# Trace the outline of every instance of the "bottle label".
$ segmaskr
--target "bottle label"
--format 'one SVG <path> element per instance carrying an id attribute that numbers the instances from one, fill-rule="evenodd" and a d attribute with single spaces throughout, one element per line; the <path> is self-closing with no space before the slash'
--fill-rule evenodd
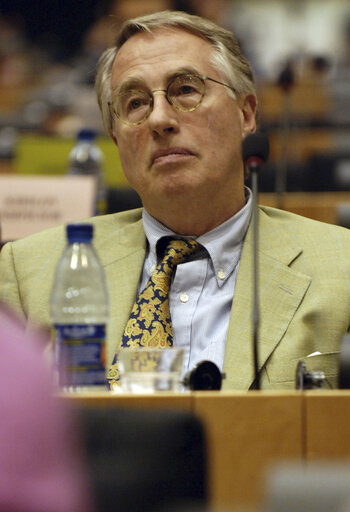
<path id="1" fill-rule="evenodd" d="M 100 386 L 106 384 L 105 369 L 105 324 L 95 325 L 69 325 L 55 324 L 55 356 L 58 372 L 58 383 L 59 387 L 78 386 Z"/>

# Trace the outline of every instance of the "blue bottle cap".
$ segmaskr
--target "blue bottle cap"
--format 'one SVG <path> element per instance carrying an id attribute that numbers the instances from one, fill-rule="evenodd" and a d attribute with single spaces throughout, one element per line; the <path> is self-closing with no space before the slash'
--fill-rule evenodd
<path id="1" fill-rule="evenodd" d="M 96 136 L 96 134 L 94 130 L 93 129 L 85 128 L 79 131 L 77 135 L 77 139 L 80 141 L 88 141 L 90 142 L 94 140 Z"/>
<path id="2" fill-rule="evenodd" d="M 76 223 L 78 224 L 68 224 L 66 227 L 67 238 L 69 243 L 79 242 L 83 242 L 87 243 L 91 242 L 93 235 L 93 224 L 85 224 L 87 223 L 82 224 Z"/>

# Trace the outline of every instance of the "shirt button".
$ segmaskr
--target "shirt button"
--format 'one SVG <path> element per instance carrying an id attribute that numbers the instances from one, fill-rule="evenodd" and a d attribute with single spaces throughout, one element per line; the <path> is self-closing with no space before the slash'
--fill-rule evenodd
<path id="1" fill-rule="evenodd" d="M 180 296 L 180 300 L 182 303 L 186 303 L 189 299 L 188 295 L 186 294 L 188 293 L 182 293 Z"/>
<path id="2" fill-rule="evenodd" d="M 221 269 L 220 268 L 217 274 L 217 277 L 221 280 L 225 279 L 226 275 L 224 271 Z"/>

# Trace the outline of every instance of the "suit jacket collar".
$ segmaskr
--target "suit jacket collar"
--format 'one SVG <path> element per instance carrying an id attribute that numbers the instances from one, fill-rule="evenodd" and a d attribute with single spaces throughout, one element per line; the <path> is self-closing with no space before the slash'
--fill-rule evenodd
<path id="1" fill-rule="evenodd" d="M 258 344 L 259 342 L 259 367 L 263 366 L 283 337 L 311 281 L 310 277 L 292 269 L 291 266 L 294 260 L 302 255 L 302 249 L 288 233 L 275 220 L 271 219 L 264 209 L 260 207 L 259 216 L 259 238 L 258 251 L 259 273 L 259 302 L 260 322 Z M 250 225 L 243 247 L 237 279 L 228 332 L 225 353 L 224 370 L 226 377 L 223 383 L 223 388 L 234 389 L 249 389 L 254 380 L 252 329 L 252 226 Z"/>

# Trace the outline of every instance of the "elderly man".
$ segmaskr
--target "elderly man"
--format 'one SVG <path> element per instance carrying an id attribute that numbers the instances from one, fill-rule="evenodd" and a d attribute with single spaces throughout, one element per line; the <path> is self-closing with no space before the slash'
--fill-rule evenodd
<path id="1" fill-rule="evenodd" d="M 251 315 L 251 193 L 244 186 L 244 168 L 241 155 L 242 140 L 256 129 L 255 117 L 257 105 L 252 72 L 231 33 L 204 19 L 178 12 L 163 12 L 127 21 L 117 36 L 115 46 L 104 53 L 100 59 L 96 84 L 105 127 L 117 145 L 126 177 L 142 198 L 144 209 L 93 219 L 96 232 L 95 244 L 106 271 L 111 298 L 107 348 L 108 364 L 112 362 L 119 346 L 175 345 L 184 348 L 184 372 L 206 358 L 214 362 L 227 373 L 223 386 L 228 389 L 248 389 L 254 385 Z M 259 247 L 261 324 L 259 343 L 262 388 L 293 388 L 298 360 L 305 360 L 309 369 L 324 370 L 328 379 L 336 382 L 340 338 L 349 329 L 350 237 L 348 231 L 262 206 L 259 213 L 260 239 Z M 49 298 L 54 269 L 63 246 L 63 231 L 60 227 L 5 246 L 0 257 L 1 297 L 31 322 L 49 325 Z M 113 364 L 108 377 L 117 380 L 117 370 Z"/>

